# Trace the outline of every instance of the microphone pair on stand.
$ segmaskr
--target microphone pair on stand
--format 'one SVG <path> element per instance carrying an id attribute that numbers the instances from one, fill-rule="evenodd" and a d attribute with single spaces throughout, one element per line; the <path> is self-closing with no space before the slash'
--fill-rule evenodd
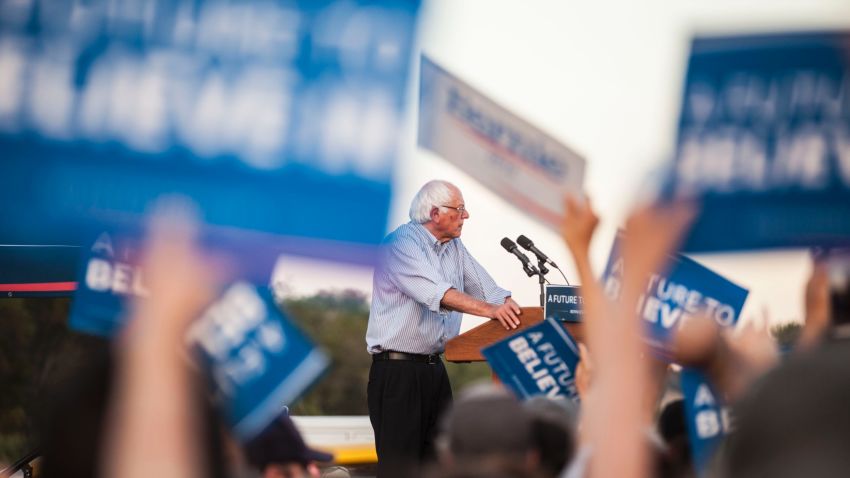
<path id="1" fill-rule="evenodd" d="M 534 266 L 526 255 L 518 249 L 517 244 L 506 237 L 501 240 L 502 247 L 508 252 L 516 256 L 518 260 L 522 263 L 524 272 L 530 277 L 538 274 L 541 291 L 540 299 L 541 301 L 541 307 L 544 303 L 544 281 L 548 282 L 544 276 L 550 271 L 546 266 L 547 263 L 559 271 L 564 278 L 568 286 L 569 282 L 561 269 L 544 253 L 534 246 L 533 242 L 524 235 L 517 236 L 517 243 L 525 249 L 536 256 L 538 263 L 536 267 Z"/>
<path id="2" fill-rule="evenodd" d="M 539 269 L 533 265 L 526 255 L 519 250 L 516 243 L 506 237 L 501 240 L 502 247 L 508 252 L 513 254 L 522 262 L 524 270 L 529 277 L 542 273 L 544 275 L 550 271 L 545 266 L 546 262 L 560 271 L 560 268 L 544 253 L 537 248 L 530 239 L 523 235 L 519 235 L 516 242 L 525 249 L 533 254 L 537 257 Z"/>
<path id="3" fill-rule="evenodd" d="M 534 266 L 526 255 L 518 249 L 517 244 L 508 238 L 506 237 L 501 240 L 501 245 L 507 252 L 511 253 L 517 257 L 523 265 L 523 269 L 529 277 L 540 274 L 540 270 Z M 525 238 L 524 236 L 520 236 L 520 238 Z M 546 272 L 542 273 L 545 275 Z"/>

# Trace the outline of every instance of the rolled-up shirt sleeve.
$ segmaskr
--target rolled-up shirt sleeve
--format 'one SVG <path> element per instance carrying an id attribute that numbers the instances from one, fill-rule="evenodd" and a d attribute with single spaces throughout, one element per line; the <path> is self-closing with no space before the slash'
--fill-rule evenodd
<path id="1" fill-rule="evenodd" d="M 436 268 L 432 265 L 419 245 L 412 241 L 401 239 L 392 242 L 386 249 L 382 262 L 382 267 L 390 282 L 394 285 L 403 293 L 434 312 L 447 311 L 441 305 L 441 301 L 447 290 L 454 286 L 444 279 Z"/>
<path id="2" fill-rule="evenodd" d="M 487 272 L 474 258 L 461 243 L 461 250 L 463 257 L 464 292 L 476 298 L 492 304 L 503 304 L 506 298 L 512 295 L 510 291 L 499 287 L 494 280 Z"/>

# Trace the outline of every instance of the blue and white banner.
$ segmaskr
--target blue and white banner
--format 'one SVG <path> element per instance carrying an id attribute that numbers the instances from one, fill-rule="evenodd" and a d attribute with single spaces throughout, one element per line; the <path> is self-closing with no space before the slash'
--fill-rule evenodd
<path id="1" fill-rule="evenodd" d="M 142 244 L 142 235 L 138 227 L 98 233 L 87 248 L 74 248 L 81 257 L 78 262 L 78 269 L 69 322 L 70 327 L 81 332 L 108 337 L 115 335 L 124 325 L 131 300 L 143 299 L 148 296 L 143 267 L 139 264 Z M 225 270 L 218 271 L 225 282 L 248 280 L 253 283 L 265 284 L 275 264 L 270 261 L 232 261 Z"/>
<path id="2" fill-rule="evenodd" d="M 582 322 L 583 300 L 579 286 L 557 285 L 545 285 L 544 317 L 563 322 Z"/>
<path id="3" fill-rule="evenodd" d="M 234 2 L 221 0 L 25 1 L 0 0 L 0 149 L 3 153 L 0 199 L 7 209 L 0 219 L 0 243 L 81 245 L 86 239 L 77 231 L 133 225 L 155 199 L 165 193 L 185 196 L 196 202 L 206 225 L 205 242 L 240 254 L 240 260 L 273 260 L 281 251 L 358 262 L 369 262 L 386 229 L 394 161 L 400 136 L 419 2 L 415 0 L 380 1 L 370 0 L 303 2 L 284 1 Z"/>
<path id="4" fill-rule="evenodd" d="M 692 44 L 678 129 L 677 150 L 666 195 L 673 198 L 698 197 L 702 205 L 702 211 L 684 245 L 684 251 L 702 251 L 803 246 L 832 246 L 850 243 L 850 46 L 850 32 L 794 33 L 695 39 Z"/>
<path id="5" fill-rule="evenodd" d="M 749 291 L 741 287 L 693 260 L 680 254 L 669 257 L 669 263 L 665 271 L 653 274 L 648 282 L 646 291 L 640 298 L 637 308 L 637 315 L 647 326 L 647 340 L 656 351 L 663 355 L 674 331 L 690 317 L 703 314 L 713 319 L 722 326 L 734 326 L 737 322 Z M 624 268 L 628 267 L 620 253 L 620 243 L 627 233 L 619 232 L 616 237 L 602 278 L 603 285 L 606 295 L 614 300 L 619 297 Z"/>
<path id="6" fill-rule="evenodd" d="M 575 341 L 560 323 L 551 319 L 546 319 L 540 323 L 527 328 L 503 340 L 482 349 L 482 354 L 501 381 L 521 399 L 542 395 L 552 398 L 569 398 L 575 401 L 579 400 L 578 392 L 575 384 L 575 370 L 580 358 L 579 350 Z"/>
<path id="7" fill-rule="evenodd" d="M 693 462 L 697 472 L 700 476 L 705 476 L 711 459 L 718 446 L 729 429 L 729 410 L 722 402 L 720 397 L 702 372 L 688 368 L 682 368 L 680 375 L 681 388 L 684 398 L 686 418 Z"/>
<path id="8" fill-rule="evenodd" d="M 119 332 L 126 320 L 130 302 L 137 299 L 143 299 L 149 295 L 142 269 L 139 264 L 141 243 L 136 239 L 137 235 L 102 232 L 92 241 L 90 246 L 83 249 L 78 267 L 77 286 L 73 296 L 68 327 L 81 332 L 110 338 Z"/>
<path id="9" fill-rule="evenodd" d="M 270 293 L 245 282 L 239 282 L 229 287 L 218 301 L 211 305 L 202 317 L 195 321 L 189 331 L 186 340 L 194 346 L 212 377 L 218 397 L 222 400 L 236 437 L 242 441 L 247 440 L 259 433 L 284 410 L 284 405 L 292 403 L 320 378 L 330 364 L 328 357 L 318 349 L 292 324 L 284 317 L 275 304 Z"/>
<path id="10" fill-rule="evenodd" d="M 518 208 L 558 232 L 563 212 L 563 197 L 566 192 L 581 194 L 585 167 L 585 160 L 569 148 L 488 98 L 423 55 L 421 62 L 418 145 L 434 152 L 455 165 Z"/>

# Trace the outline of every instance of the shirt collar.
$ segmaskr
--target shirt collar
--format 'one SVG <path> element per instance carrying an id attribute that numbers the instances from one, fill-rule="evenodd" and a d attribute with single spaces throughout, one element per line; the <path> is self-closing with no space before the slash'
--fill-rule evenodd
<path id="1" fill-rule="evenodd" d="M 442 243 L 422 224 L 411 221 L 422 236 L 431 246 L 434 251 L 438 253 L 445 249 L 445 248 L 451 241 L 447 241 L 444 243 Z"/>

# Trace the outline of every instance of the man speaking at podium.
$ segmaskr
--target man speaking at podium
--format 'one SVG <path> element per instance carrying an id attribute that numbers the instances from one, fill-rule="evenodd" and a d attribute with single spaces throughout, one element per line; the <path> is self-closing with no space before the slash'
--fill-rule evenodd
<path id="1" fill-rule="evenodd" d="M 374 272 L 372 301 L 366 337 L 367 347 L 373 358 L 367 391 L 369 414 L 375 435 L 379 477 L 390 477 L 404 467 L 421 463 L 433 456 L 433 442 L 440 413 L 451 403 L 452 393 L 446 370 L 440 356 L 448 340 L 459 334 L 462 312 L 497 320 L 507 329 L 516 328 L 521 310 L 508 291 L 501 288 L 467 250 L 460 239 L 464 222 L 469 216 L 460 190 L 450 182 L 435 180 L 425 184 L 413 198 L 409 215 L 411 220 L 388 235 L 381 247 L 379 263 Z"/>

